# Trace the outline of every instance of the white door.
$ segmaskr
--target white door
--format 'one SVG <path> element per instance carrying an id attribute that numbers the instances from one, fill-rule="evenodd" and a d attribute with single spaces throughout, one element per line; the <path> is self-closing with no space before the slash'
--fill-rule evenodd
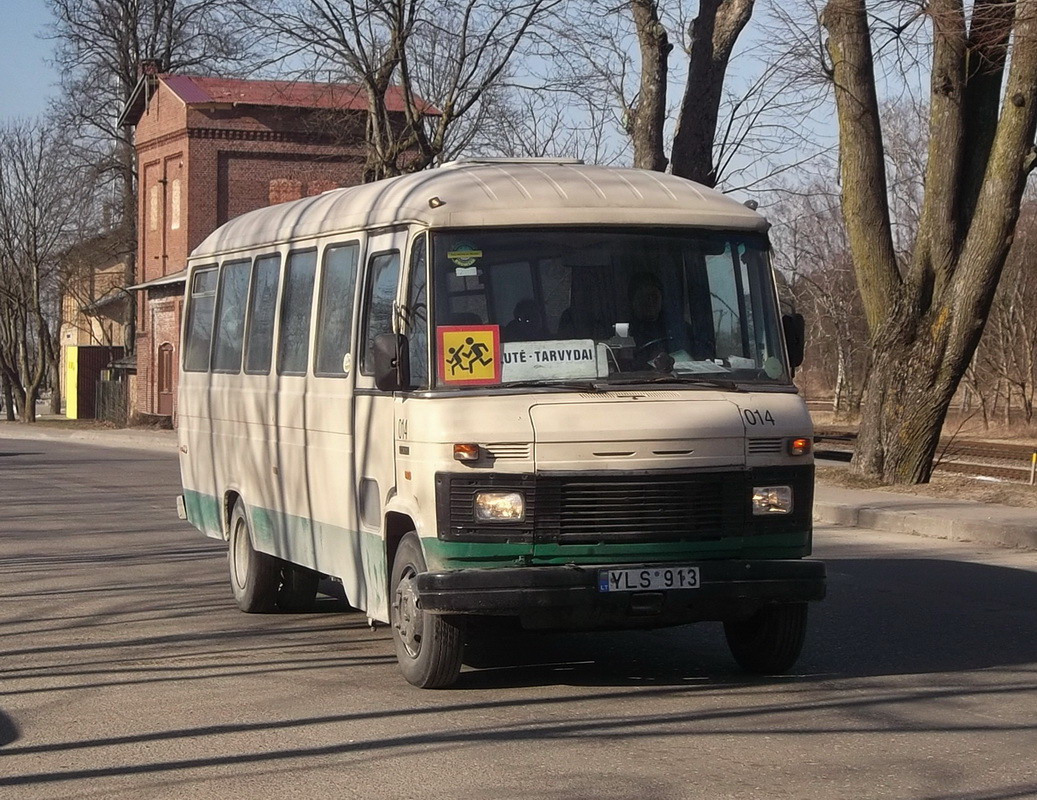
<path id="1" fill-rule="evenodd" d="M 360 299 L 359 329 L 354 356 L 355 386 L 355 417 L 354 440 L 356 491 L 361 543 L 368 551 L 365 556 L 368 616 L 386 620 L 388 612 L 387 585 L 383 524 L 386 504 L 395 487 L 395 400 L 393 393 L 377 390 L 374 378 L 374 338 L 381 334 L 392 333 L 394 306 L 398 298 L 401 268 L 408 238 L 406 230 L 370 236 L 365 249 L 366 261 Z M 369 552 L 376 546 L 378 553 Z"/>

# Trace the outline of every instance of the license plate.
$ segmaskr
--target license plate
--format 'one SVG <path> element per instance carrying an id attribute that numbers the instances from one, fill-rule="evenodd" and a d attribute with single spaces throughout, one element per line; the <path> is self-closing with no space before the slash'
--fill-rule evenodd
<path id="1" fill-rule="evenodd" d="M 650 567 L 604 570 L 599 572 L 599 592 L 625 592 L 673 589 L 692 589 L 699 588 L 699 568 L 688 566 L 675 566 L 671 567 Z"/>

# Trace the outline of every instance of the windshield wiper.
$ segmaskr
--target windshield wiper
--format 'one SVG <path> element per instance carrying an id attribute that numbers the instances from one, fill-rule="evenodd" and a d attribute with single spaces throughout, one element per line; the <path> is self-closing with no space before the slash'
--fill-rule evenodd
<path id="1" fill-rule="evenodd" d="M 584 392 L 597 392 L 601 390 L 598 384 L 588 381 L 559 381 L 543 379 L 537 380 L 512 381 L 502 384 L 502 388 L 554 388 L 572 390 Z"/>
<path id="2" fill-rule="evenodd" d="M 596 384 L 600 387 L 623 385 L 652 384 L 681 384 L 705 386 L 724 389 L 730 391 L 747 391 L 743 387 L 731 380 L 688 375 L 655 375 L 649 376 L 634 377 L 615 379 L 609 379 L 605 382 Z"/>

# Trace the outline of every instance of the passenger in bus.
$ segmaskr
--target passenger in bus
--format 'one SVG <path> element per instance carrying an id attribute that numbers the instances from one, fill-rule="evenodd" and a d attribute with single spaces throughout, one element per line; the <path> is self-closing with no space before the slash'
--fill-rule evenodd
<path id="1" fill-rule="evenodd" d="M 502 332 L 504 341 L 517 342 L 524 342 L 542 340 L 548 338 L 547 332 L 540 307 L 532 298 L 524 298 L 516 304 L 513 314 L 514 319 L 505 326 Z"/>

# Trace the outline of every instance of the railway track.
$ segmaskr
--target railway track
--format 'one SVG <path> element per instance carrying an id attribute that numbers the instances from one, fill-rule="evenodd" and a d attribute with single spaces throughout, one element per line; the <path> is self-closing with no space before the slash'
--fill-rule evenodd
<path id="1" fill-rule="evenodd" d="M 991 442 L 976 442 L 959 440 L 943 439 L 937 451 L 936 470 L 947 473 L 995 478 L 1021 483 L 1029 483 L 1033 453 L 1037 450 L 1034 446 Z M 815 457 L 849 462 L 857 435 L 848 431 L 817 429 L 815 433 Z"/>

